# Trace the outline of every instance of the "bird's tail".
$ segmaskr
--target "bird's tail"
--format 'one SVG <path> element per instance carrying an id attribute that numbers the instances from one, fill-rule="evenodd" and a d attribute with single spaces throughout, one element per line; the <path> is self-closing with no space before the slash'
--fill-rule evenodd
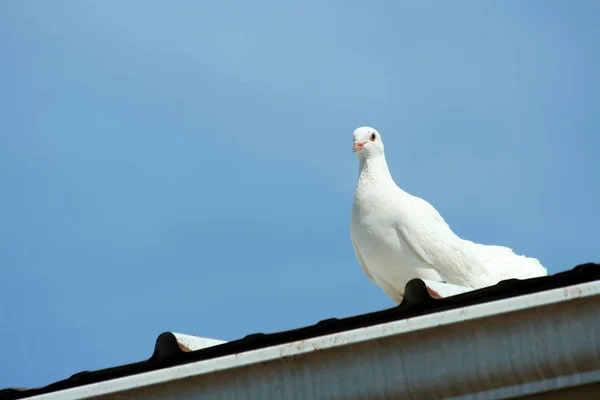
<path id="1" fill-rule="evenodd" d="M 547 270 L 537 259 L 515 254 L 510 248 L 501 246 L 491 245 L 483 245 L 464 240 L 472 247 L 473 251 L 482 262 L 488 269 L 499 281 L 513 278 L 522 279 L 526 279 L 543 276 L 547 276 Z"/>

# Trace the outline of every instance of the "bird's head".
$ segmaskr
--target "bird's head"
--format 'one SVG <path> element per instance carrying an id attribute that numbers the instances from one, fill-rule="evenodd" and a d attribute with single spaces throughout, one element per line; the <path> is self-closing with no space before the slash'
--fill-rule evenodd
<path id="1" fill-rule="evenodd" d="M 353 133 L 353 139 L 354 143 L 353 148 L 353 152 L 357 153 L 360 157 L 364 157 L 368 158 L 377 155 L 383 154 L 384 148 L 379 132 L 373 128 L 369 127 L 359 127 Z"/>

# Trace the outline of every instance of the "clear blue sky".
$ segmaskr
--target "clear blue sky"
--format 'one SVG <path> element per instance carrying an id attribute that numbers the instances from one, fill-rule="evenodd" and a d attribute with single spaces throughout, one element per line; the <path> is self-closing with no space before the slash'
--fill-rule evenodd
<path id="1" fill-rule="evenodd" d="M 297 328 L 331 317 L 344 317 L 390 307 L 393 303 L 365 277 L 354 257 L 349 236 L 350 211 L 358 164 L 351 150 L 352 130 L 366 124 L 382 132 L 390 167 L 400 187 L 433 203 L 457 233 L 474 241 L 504 245 L 541 260 L 552 273 L 599 258 L 600 138 L 600 2 L 596 1 L 329 1 L 307 1 L 285 4 L 275 1 L 12 1 L 0 3 L 0 388 L 44 385 L 77 373 L 141 360 L 150 357 L 157 334 L 174 331 L 230 340 L 249 334 Z"/>

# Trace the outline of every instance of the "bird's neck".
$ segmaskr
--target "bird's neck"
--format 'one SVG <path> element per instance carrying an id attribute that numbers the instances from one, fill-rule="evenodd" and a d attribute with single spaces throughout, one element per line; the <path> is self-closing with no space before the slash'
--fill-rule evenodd
<path id="1" fill-rule="evenodd" d="M 359 169 L 358 186 L 385 184 L 393 183 L 393 179 L 389 170 L 384 154 L 377 155 L 373 155 L 367 158 L 360 157 L 359 162 Z"/>

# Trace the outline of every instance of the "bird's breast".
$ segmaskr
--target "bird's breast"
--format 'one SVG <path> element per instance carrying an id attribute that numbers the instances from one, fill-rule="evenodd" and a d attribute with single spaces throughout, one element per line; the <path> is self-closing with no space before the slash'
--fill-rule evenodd
<path id="1" fill-rule="evenodd" d="M 415 277 L 420 277 L 419 271 L 423 268 L 430 268 L 414 251 L 410 245 L 403 237 L 396 228 L 395 222 L 397 218 L 387 213 L 382 206 L 375 209 L 367 209 L 354 205 L 351 222 L 351 234 L 353 242 L 358 248 L 367 268 L 376 280 L 380 278 L 402 289 L 407 281 Z"/>

